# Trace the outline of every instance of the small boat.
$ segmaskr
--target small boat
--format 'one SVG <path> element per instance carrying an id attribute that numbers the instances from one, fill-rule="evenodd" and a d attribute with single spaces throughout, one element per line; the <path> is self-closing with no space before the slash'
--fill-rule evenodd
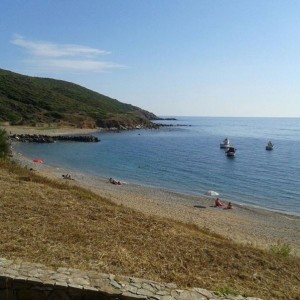
<path id="1" fill-rule="evenodd" d="M 220 143 L 220 148 L 222 149 L 226 149 L 230 147 L 231 146 L 230 143 L 229 139 L 227 138 L 226 137 L 223 141 L 223 143 Z"/>
<path id="2" fill-rule="evenodd" d="M 234 147 L 230 146 L 226 152 L 227 157 L 234 157 L 235 155 L 236 149 Z"/>
<path id="3" fill-rule="evenodd" d="M 269 150 L 273 150 L 274 144 L 270 141 L 269 141 L 266 147 L 266 150 L 271 151 Z"/>

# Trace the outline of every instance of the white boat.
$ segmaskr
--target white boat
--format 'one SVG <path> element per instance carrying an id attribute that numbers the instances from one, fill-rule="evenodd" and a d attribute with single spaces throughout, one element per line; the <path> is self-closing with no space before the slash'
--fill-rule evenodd
<path id="1" fill-rule="evenodd" d="M 266 147 L 266 150 L 273 150 L 274 144 L 270 141 L 269 141 Z"/>
<path id="2" fill-rule="evenodd" d="M 234 157 L 236 152 L 236 149 L 234 147 L 230 146 L 226 152 L 225 152 L 228 158 L 229 157 Z"/>
<path id="3" fill-rule="evenodd" d="M 223 143 L 220 143 L 220 148 L 222 149 L 226 149 L 230 147 L 231 146 L 230 143 L 229 139 L 227 138 L 226 137 L 223 141 Z"/>

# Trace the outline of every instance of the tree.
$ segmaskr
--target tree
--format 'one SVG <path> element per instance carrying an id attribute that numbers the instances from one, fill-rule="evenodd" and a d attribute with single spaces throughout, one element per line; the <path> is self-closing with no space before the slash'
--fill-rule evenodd
<path id="1" fill-rule="evenodd" d="M 0 129 L 0 158 L 6 158 L 8 156 L 9 152 L 9 144 L 7 134 L 5 130 L 4 129 Z"/>

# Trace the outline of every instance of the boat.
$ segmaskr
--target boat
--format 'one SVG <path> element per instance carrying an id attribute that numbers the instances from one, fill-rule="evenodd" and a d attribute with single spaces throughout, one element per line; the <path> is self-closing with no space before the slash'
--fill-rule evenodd
<path id="1" fill-rule="evenodd" d="M 230 146 L 226 152 L 227 157 L 234 157 L 235 155 L 236 149 L 234 147 Z"/>
<path id="2" fill-rule="evenodd" d="M 226 149 L 230 147 L 231 146 L 230 143 L 229 139 L 227 138 L 226 137 L 223 141 L 223 143 L 220 143 L 220 148 L 222 149 Z"/>
<path id="3" fill-rule="evenodd" d="M 266 150 L 271 151 L 269 150 L 273 150 L 274 144 L 270 141 L 269 141 L 266 147 Z"/>

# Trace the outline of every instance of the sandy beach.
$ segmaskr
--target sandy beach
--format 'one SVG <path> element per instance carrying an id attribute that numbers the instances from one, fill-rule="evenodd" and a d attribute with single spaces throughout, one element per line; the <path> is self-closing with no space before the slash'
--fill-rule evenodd
<path id="1" fill-rule="evenodd" d="M 20 153 L 14 153 L 14 160 L 22 166 L 35 169 L 37 173 L 52 179 L 60 181 L 65 179 L 62 178 L 62 174 L 70 174 L 74 180 L 68 180 L 70 185 L 78 185 L 86 188 L 118 204 L 132 208 L 145 214 L 158 216 L 162 218 L 167 218 L 190 224 L 194 224 L 208 231 L 216 233 L 243 244 L 249 244 L 255 247 L 268 249 L 272 245 L 278 243 L 288 243 L 292 248 L 292 253 L 300 257 L 300 217 L 283 214 L 266 210 L 243 206 L 234 204 L 234 208 L 229 210 L 213 207 L 214 200 L 199 196 L 181 194 L 161 189 L 142 186 L 129 183 L 122 183 L 122 185 L 114 185 L 108 182 L 108 178 L 95 177 L 65 169 L 52 167 L 46 164 L 37 164 Z"/>
<path id="2" fill-rule="evenodd" d="M 94 129 L 86 128 L 80 128 L 72 127 L 74 128 L 66 127 L 50 127 L 52 126 L 44 127 L 43 127 L 21 126 L 0 126 L 0 128 L 5 129 L 8 134 L 42 134 L 51 136 L 60 135 L 84 134 L 89 134 L 101 131 L 103 129 L 99 128 L 92 128 Z"/>

